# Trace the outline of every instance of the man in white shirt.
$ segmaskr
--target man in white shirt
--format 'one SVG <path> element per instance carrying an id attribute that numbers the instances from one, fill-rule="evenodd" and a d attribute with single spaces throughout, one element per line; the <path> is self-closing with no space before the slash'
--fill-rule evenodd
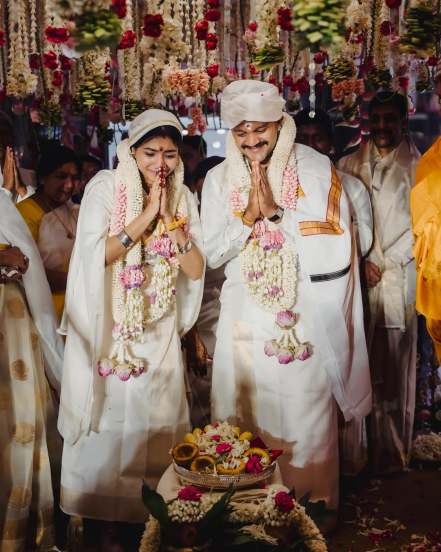
<path id="1" fill-rule="evenodd" d="M 370 428 L 373 469 L 379 473 L 398 471 L 406 467 L 410 458 L 415 401 L 417 318 L 415 307 L 416 272 L 412 250 L 413 244 L 410 210 L 410 192 L 414 182 L 415 169 L 420 155 L 407 133 L 407 98 L 396 93 L 382 92 L 371 100 L 369 111 L 371 139 L 355 152 L 341 159 L 338 165 L 340 169 L 361 179 L 371 194 L 374 217 L 374 243 L 371 251 L 364 262 L 365 277 L 368 288 L 368 345 L 373 386 L 373 405 Z"/>

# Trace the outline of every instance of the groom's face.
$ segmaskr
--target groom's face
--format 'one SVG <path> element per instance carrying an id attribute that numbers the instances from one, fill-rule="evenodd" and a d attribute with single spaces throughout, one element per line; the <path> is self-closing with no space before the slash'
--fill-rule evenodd
<path id="1" fill-rule="evenodd" d="M 273 122 L 244 121 L 232 129 L 232 133 L 237 146 L 250 162 L 255 161 L 261 163 L 265 162 L 269 159 L 276 144 L 281 123 L 277 121 Z"/>

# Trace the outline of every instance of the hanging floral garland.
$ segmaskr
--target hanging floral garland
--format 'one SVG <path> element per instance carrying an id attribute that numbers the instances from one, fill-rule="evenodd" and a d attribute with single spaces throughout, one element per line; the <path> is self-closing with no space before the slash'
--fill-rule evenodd
<path id="1" fill-rule="evenodd" d="M 6 82 L 7 94 L 16 98 L 24 98 L 32 94 L 36 91 L 38 80 L 36 76 L 32 73 L 29 63 L 30 54 L 29 47 L 29 34 L 27 13 L 25 0 L 9 0 L 7 3 L 8 10 L 9 36 L 9 67 L 6 77 Z"/>
<path id="2" fill-rule="evenodd" d="M 284 51 L 283 46 L 280 40 L 280 27 L 279 23 L 284 21 L 283 18 L 279 17 L 278 10 L 284 7 L 284 2 L 280 0 L 276 1 L 266 0 L 258 0 L 256 11 L 257 17 L 255 22 L 251 22 L 249 28 L 254 36 L 249 35 L 249 39 L 248 45 L 250 46 L 251 62 L 253 66 L 257 71 L 268 70 L 284 61 Z"/>
<path id="3" fill-rule="evenodd" d="M 344 34 L 343 25 L 345 13 L 345 2 L 341 0 L 297 0 L 294 9 L 294 25 L 296 33 L 296 39 L 299 49 L 310 47 L 314 52 L 320 47 L 326 48 L 332 46 L 341 46 Z"/>
<path id="4" fill-rule="evenodd" d="M 105 49 L 100 51 L 90 51 L 84 54 L 80 62 L 79 75 L 79 80 L 77 84 L 76 98 L 80 105 L 87 109 L 90 109 L 95 106 L 106 107 L 111 91 L 108 72 L 109 66 L 109 49 Z"/>

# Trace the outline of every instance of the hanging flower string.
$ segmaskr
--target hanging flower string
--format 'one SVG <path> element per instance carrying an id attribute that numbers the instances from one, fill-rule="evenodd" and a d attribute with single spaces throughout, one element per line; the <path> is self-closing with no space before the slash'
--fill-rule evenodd
<path id="1" fill-rule="evenodd" d="M 308 342 L 301 343 L 297 338 L 294 327 L 298 320 L 298 315 L 292 310 L 295 306 L 298 269 L 298 257 L 291 245 L 287 243 L 284 235 L 273 222 L 260 220 L 255 225 L 252 233 L 240 255 L 241 269 L 245 284 L 255 302 L 265 310 L 275 314 L 277 326 L 281 332 L 279 337 L 266 342 L 264 350 L 266 355 L 276 357 L 280 364 L 287 364 L 297 360 L 304 361 L 312 355 L 312 347 Z M 291 158 L 283 173 L 280 204 L 283 208 L 295 210 L 301 189 L 298 177 L 296 154 L 293 150 Z M 231 190 L 229 199 L 232 212 L 237 216 L 241 216 L 245 210 L 247 190 Z"/>

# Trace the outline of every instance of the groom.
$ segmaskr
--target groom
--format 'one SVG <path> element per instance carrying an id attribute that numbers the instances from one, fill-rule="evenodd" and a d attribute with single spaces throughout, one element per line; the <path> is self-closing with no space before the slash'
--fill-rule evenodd
<path id="1" fill-rule="evenodd" d="M 283 112 L 284 102 L 274 85 L 245 79 L 231 83 L 223 92 L 221 107 L 223 120 L 230 129 L 227 138 L 226 160 L 208 173 L 203 191 L 201 213 L 205 251 L 209 266 L 215 268 L 224 265 L 226 278 L 220 297 L 221 306 L 213 368 L 212 419 L 228 419 L 257 434 L 272 448 L 284 449 L 285 453 L 279 462 L 285 484 L 296 489 L 297 497 L 311 491 L 313 500 L 325 499 L 329 508 L 338 507 L 338 463 L 337 404 L 346 420 L 365 416 L 370 410 L 371 390 L 363 326 L 363 316 L 356 256 L 347 200 L 334 169 L 328 158 L 306 146 L 295 143 L 295 123 Z"/>

